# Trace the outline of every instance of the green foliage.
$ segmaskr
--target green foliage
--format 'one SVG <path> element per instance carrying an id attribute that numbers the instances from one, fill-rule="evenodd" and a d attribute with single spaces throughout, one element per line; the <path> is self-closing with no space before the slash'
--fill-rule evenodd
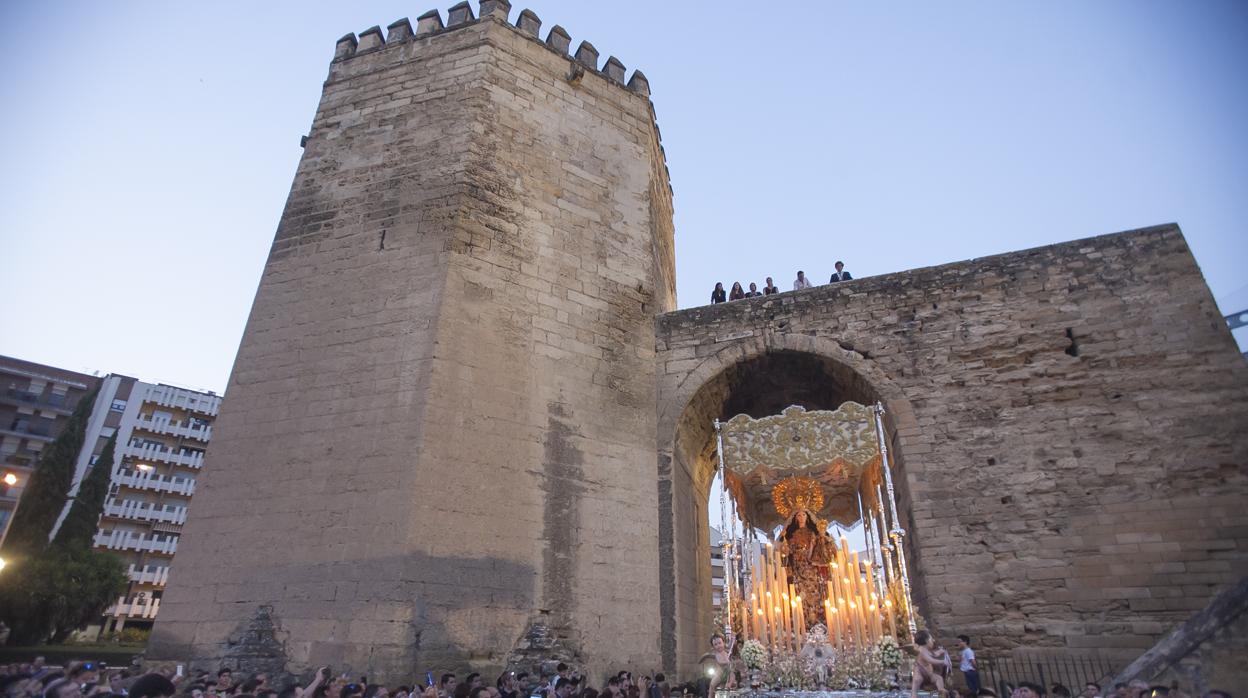
<path id="1" fill-rule="evenodd" d="M 150 629 L 132 628 L 124 628 L 118 635 L 118 643 L 126 645 L 146 645 L 151 633 Z"/>
<path id="2" fill-rule="evenodd" d="M 116 433 L 107 442 L 97 462 L 84 478 L 67 515 L 57 533 L 52 545 L 61 548 L 90 549 L 109 488 L 113 466 L 116 438 Z"/>
<path id="3" fill-rule="evenodd" d="M 126 590 L 128 582 L 127 573 L 121 561 L 113 555 L 86 549 L 54 547 L 35 557 L 17 560 L 0 574 L 0 617 L 11 629 L 10 644 L 34 644 L 50 637 L 60 642 L 73 631 L 97 619 L 104 609 Z"/>
<path id="4" fill-rule="evenodd" d="M 13 564 L 24 557 L 34 556 L 47 547 L 49 535 L 67 500 L 75 468 L 75 462 L 83 444 L 87 422 L 96 398 L 98 387 L 80 399 L 64 428 L 53 442 L 44 449 L 25 489 L 9 527 L 3 550 L 6 561 Z"/>

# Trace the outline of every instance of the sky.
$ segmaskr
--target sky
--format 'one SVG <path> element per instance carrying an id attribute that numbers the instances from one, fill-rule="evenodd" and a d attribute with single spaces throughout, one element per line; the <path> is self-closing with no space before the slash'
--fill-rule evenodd
<path id="1" fill-rule="evenodd" d="M 675 191 L 678 291 L 681 308 L 706 303 L 715 281 L 762 282 L 767 275 L 787 289 L 798 267 L 822 282 L 838 258 L 859 278 L 1163 223 L 1179 223 L 1224 314 L 1248 309 L 1248 3 L 1228 1 L 876 2 L 781 3 L 532 0 L 545 29 L 558 22 L 578 41 L 585 39 L 649 77 Z M 201 389 L 223 391 L 262 269 L 338 37 L 434 8 L 397 2 L 248 1 L 174 2 L 1 2 L 0 160 L 0 353 L 86 372 L 113 372 Z"/>

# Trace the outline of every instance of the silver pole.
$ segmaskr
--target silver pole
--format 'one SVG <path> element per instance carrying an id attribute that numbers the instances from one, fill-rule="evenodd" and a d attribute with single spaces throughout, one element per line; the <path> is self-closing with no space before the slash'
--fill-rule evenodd
<path id="1" fill-rule="evenodd" d="M 880 531 L 883 534 L 887 534 L 888 530 L 888 525 L 885 506 L 885 502 L 882 492 L 882 485 L 877 484 L 877 500 L 879 508 L 878 512 Z M 883 547 L 886 558 L 886 564 L 891 582 L 897 580 L 897 574 L 892 563 L 891 554 L 893 547 L 887 536 L 882 534 Z"/>
<path id="2" fill-rule="evenodd" d="M 889 462 L 882 417 L 885 412 L 883 404 L 878 401 L 875 406 L 877 435 L 881 457 L 881 465 L 884 475 L 893 527 L 889 533 L 896 548 L 898 567 L 905 599 L 908 629 L 913 637 L 917 630 L 911 600 L 911 591 L 905 557 L 903 539 L 906 532 L 901 526 L 897 512 L 895 491 Z"/>
<path id="3" fill-rule="evenodd" d="M 731 584 L 731 537 L 727 529 L 726 484 L 726 473 L 723 455 L 723 441 L 720 421 L 716 418 L 714 422 L 717 444 L 717 454 L 721 487 L 720 490 L 722 558 L 725 578 L 722 602 L 724 610 L 724 632 L 726 644 L 731 647 L 733 639 L 732 627 Z"/>
<path id="4" fill-rule="evenodd" d="M 885 544 L 880 530 L 877 526 L 877 519 L 874 511 L 868 508 L 869 514 L 870 525 L 872 533 L 876 540 L 877 568 L 876 580 L 878 591 L 882 597 L 886 592 L 887 583 L 884 558 L 884 548 Z"/>

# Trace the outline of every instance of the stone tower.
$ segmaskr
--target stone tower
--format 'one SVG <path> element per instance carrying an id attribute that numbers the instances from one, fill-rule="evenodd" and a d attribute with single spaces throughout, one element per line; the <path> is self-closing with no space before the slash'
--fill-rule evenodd
<path id="1" fill-rule="evenodd" d="M 506 0 L 483 0 L 478 19 L 467 2 L 420 17 L 414 31 L 407 19 L 341 38 L 248 321 L 204 472 L 148 655 L 299 671 L 322 664 L 394 679 L 438 668 L 495 667 L 533 657 L 568 657 L 593 670 L 612 665 L 659 667 L 654 315 L 675 308 L 671 191 L 646 79 L 583 42 L 571 56 L 569 35 L 557 25 L 539 40 L 540 19 L 527 9 L 511 25 Z"/>

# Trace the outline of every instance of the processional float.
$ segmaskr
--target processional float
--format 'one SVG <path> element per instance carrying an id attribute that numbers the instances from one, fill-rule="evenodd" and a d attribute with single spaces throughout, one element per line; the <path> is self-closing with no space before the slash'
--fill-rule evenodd
<path id="1" fill-rule="evenodd" d="M 794 405 L 778 415 L 755 419 L 743 414 L 715 424 L 721 483 L 721 502 L 725 582 L 723 602 L 725 635 L 757 640 L 771 649 L 800 651 L 809 631 L 820 625 L 821 640 L 840 649 L 873 645 L 886 636 L 905 641 L 916 632 L 904 547 L 905 531 L 899 521 L 883 422 L 884 406 L 846 402 L 834 411 L 809 411 Z M 829 526 L 849 528 L 861 521 L 866 548 L 862 553 L 850 551 L 848 538 L 828 535 Z M 759 530 L 765 532 L 760 551 Z"/>

